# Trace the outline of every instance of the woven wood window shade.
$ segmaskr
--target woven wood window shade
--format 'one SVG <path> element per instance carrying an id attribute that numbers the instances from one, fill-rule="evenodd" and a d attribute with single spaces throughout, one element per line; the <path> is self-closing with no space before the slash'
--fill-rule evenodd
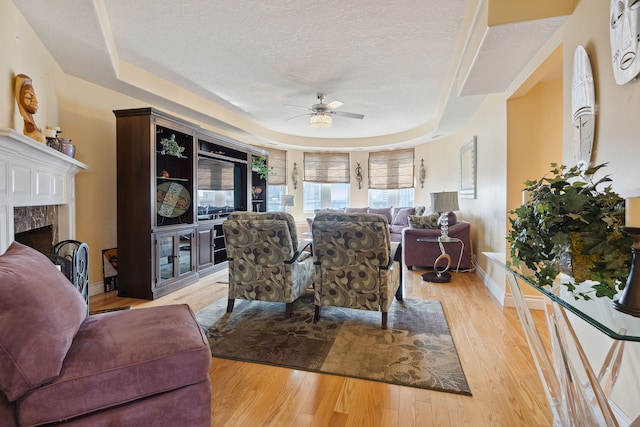
<path id="1" fill-rule="evenodd" d="M 312 153 L 304 152 L 304 181 L 315 183 L 349 183 L 350 179 L 349 157 L 349 153 Z"/>
<path id="2" fill-rule="evenodd" d="M 369 153 L 369 162 L 368 166 L 369 178 L 369 189 L 393 189 L 410 188 L 414 187 L 414 148 L 389 151 L 373 152 Z"/>
<path id="3" fill-rule="evenodd" d="M 268 185 L 287 185 L 287 164 L 286 159 L 287 151 L 270 148 L 269 149 L 268 165 L 271 169 L 269 173 L 268 178 Z"/>
<path id="4" fill-rule="evenodd" d="M 197 176 L 198 180 L 198 190 L 234 190 L 234 165 L 230 163 L 220 161 L 212 159 L 199 159 Z"/>

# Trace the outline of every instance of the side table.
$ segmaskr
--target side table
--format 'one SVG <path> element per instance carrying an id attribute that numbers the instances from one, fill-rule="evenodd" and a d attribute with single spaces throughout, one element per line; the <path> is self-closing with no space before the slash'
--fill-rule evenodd
<path id="1" fill-rule="evenodd" d="M 454 237 L 445 237 L 439 236 L 440 237 L 425 237 L 416 239 L 419 242 L 434 243 L 438 243 L 441 253 L 436 259 L 433 266 L 435 271 L 422 274 L 422 280 L 437 283 L 443 283 L 450 282 L 451 278 L 450 272 L 448 271 L 451 263 L 451 257 L 447 254 L 443 243 L 449 243 L 451 242 L 460 244 L 460 250 L 458 262 L 455 271 L 459 270 L 464 249 L 464 243 L 461 239 Z M 446 266 L 441 270 L 438 269 L 438 263 L 442 260 L 446 260 L 447 262 Z"/>

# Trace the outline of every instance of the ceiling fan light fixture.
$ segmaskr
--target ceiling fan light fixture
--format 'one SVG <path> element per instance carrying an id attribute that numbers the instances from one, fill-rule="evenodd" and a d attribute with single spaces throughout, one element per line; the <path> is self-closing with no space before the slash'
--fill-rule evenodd
<path id="1" fill-rule="evenodd" d="M 332 118 L 330 114 L 324 113 L 315 113 L 310 116 L 310 126 L 314 128 L 330 128 L 332 125 Z"/>

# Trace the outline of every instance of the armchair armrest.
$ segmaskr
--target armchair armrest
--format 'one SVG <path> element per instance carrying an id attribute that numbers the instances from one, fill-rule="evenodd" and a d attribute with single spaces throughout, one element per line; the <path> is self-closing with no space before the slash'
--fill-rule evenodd
<path id="1" fill-rule="evenodd" d="M 396 253 L 400 247 L 400 242 L 391 242 L 390 251 L 389 261 L 388 265 L 384 268 L 388 269 L 392 266 L 396 256 Z"/>
<path id="2" fill-rule="evenodd" d="M 305 252 L 305 251 L 307 247 L 311 248 L 312 243 L 309 239 L 308 241 L 304 240 L 298 243 L 298 246 L 295 253 L 291 260 L 287 261 L 285 261 L 285 264 L 291 264 L 297 262 L 298 260 L 302 260 L 306 258 L 307 257 L 301 258 L 305 253 L 309 256 L 311 255 L 310 252 Z"/>
<path id="3" fill-rule="evenodd" d="M 297 252 L 303 252 L 307 247 L 311 247 L 312 243 L 312 241 L 310 240 L 303 240 L 298 243 Z"/>

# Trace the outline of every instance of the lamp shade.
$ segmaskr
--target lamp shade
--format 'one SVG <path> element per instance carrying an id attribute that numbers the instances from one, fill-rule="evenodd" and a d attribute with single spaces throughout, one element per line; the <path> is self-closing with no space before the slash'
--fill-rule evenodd
<path id="1" fill-rule="evenodd" d="M 455 211 L 459 210 L 458 199 L 458 193 L 456 190 L 451 192 L 445 192 L 431 193 L 431 206 L 434 211 L 438 213 Z"/>
<path id="2" fill-rule="evenodd" d="M 331 127 L 332 123 L 332 118 L 330 114 L 324 113 L 315 113 L 310 116 L 310 126 L 314 128 L 327 128 Z"/>
<path id="3" fill-rule="evenodd" d="M 281 199 L 282 205 L 283 206 L 287 207 L 291 206 L 295 206 L 295 196 L 293 195 L 282 195 Z"/>

